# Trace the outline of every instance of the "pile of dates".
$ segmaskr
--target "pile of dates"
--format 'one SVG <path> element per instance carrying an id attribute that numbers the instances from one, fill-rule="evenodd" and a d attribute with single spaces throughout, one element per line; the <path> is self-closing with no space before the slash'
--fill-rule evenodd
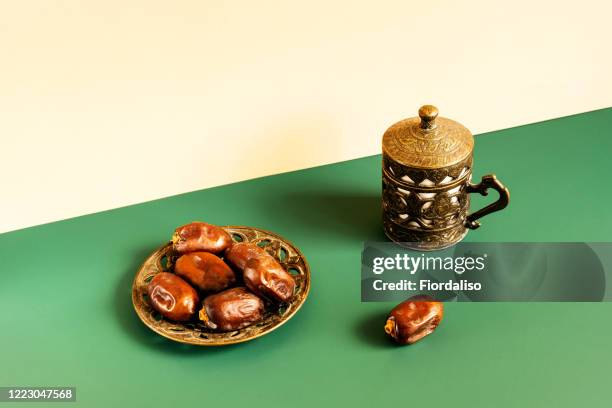
<path id="1" fill-rule="evenodd" d="M 207 328 L 219 331 L 235 331 L 263 320 L 265 309 L 264 301 L 278 304 L 288 302 L 293 298 L 296 285 L 293 277 L 267 251 L 255 244 L 243 242 L 234 243 L 229 233 L 220 227 L 202 222 L 194 222 L 175 229 L 172 239 L 174 252 L 177 257 L 173 265 L 174 272 L 162 272 L 154 276 L 147 288 L 149 301 L 152 307 L 167 319 L 178 322 L 189 321 L 197 317 Z"/>

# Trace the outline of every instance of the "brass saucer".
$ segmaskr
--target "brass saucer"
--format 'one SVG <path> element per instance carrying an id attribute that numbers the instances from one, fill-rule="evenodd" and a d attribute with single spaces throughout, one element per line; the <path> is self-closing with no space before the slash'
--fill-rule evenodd
<path id="1" fill-rule="evenodd" d="M 162 336 L 177 342 L 201 346 L 219 346 L 245 342 L 267 334 L 279 327 L 292 317 L 299 309 L 307 298 L 310 288 L 310 269 L 302 253 L 288 241 L 274 233 L 256 228 L 243 226 L 225 226 L 225 230 L 230 233 L 235 242 L 253 242 L 266 249 L 296 280 L 295 296 L 289 303 L 281 305 L 267 305 L 264 319 L 260 322 L 240 330 L 228 332 L 216 332 L 205 327 L 196 320 L 185 322 L 175 322 L 164 319 L 159 313 L 152 309 L 147 299 L 147 284 L 158 273 L 164 270 L 163 265 L 169 263 L 172 256 L 172 244 L 168 242 L 148 256 L 137 272 L 132 287 L 132 302 L 136 312 L 145 325 Z"/>

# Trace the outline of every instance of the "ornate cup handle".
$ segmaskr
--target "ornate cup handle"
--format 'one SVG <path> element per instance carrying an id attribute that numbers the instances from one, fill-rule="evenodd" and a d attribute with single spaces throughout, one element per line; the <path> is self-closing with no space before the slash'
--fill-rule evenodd
<path id="1" fill-rule="evenodd" d="M 476 229 L 480 227 L 480 222 L 476 221 L 486 215 L 503 209 L 508 205 L 510 196 L 509 190 L 498 180 L 494 174 L 483 176 L 479 184 L 467 184 L 467 193 L 479 192 L 483 196 L 488 196 L 488 189 L 491 188 L 495 189 L 499 194 L 499 199 L 493 203 L 467 216 L 465 226 L 470 229 Z"/>

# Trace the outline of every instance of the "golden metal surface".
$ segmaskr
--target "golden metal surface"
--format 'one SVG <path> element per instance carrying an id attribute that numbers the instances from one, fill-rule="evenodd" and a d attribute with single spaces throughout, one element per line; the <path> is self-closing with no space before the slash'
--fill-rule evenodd
<path id="1" fill-rule="evenodd" d="M 382 170 L 383 192 L 382 199 L 384 231 L 391 240 L 416 250 L 436 250 L 448 247 L 462 240 L 469 229 L 477 229 L 480 225 L 477 219 L 506 207 L 509 201 L 509 190 L 492 175 L 484 176 L 480 184 L 471 184 L 472 172 L 472 159 L 474 140 L 468 129 L 449 119 L 438 117 L 438 109 L 432 105 L 424 105 L 419 110 L 419 118 L 412 118 L 401 121 L 390 127 L 383 136 L 383 151 Z M 499 192 L 499 200 L 468 216 L 471 192 L 486 195 L 491 188 Z"/>
<path id="2" fill-rule="evenodd" d="M 421 119 L 420 125 L 421 129 L 426 129 L 430 130 L 436 127 L 435 119 L 437 118 L 438 114 L 438 110 L 435 106 L 431 105 L 424 105 L 419 109 L 418 114 Z"/>
<path id="3" fill-rule="evenodd" d="M 383 154 L 387 156 L 394 161 L 403 165 L 415 168 L 430 169 L 451 166 L 464 160 L 472 154 L 474 144 L 473 137 L 470 131 L 462 125 L 452 120 L 438 116 L 438 111 L 436 107 L 431 105 L 425 105 L 419 109 L 419 116 L 400 121 L 390 127 L 383 136 Z"/>
<path id="4" fill-rule="evenodd" d="M 237 331 L 227 332 L 216 332 L 205 327 L 195 320 L 188 322 L 173 322 L 165 319 L 152 309 L 146 297 L 148 282 L 158 273 L 164 270 L 162 263 L 165 257 L 167 263 L 172 255 L 172 244 L 168 242 L 151 254 L 136 273 L 132 288 L 132 300 L 135 311 L 144 324 L 157 333 L 171 340 L 183 343 L 201 346 L 221 346 L 249 341 L 269 333 L 279 327 L 292 317 L 299 309 L 307 298 L 310 288 L 310 269 L 303 255 L 293 244 L 281 237 L 271 232 L 252 227 L 238 226 L 226 226 L 225 228 L 236 242 L 252 242 L 264 247 L 270 254 L 274 256 L 285 269 L 292 274 L 296 281 L 295 297 L 289 303 L 278 306 L 266 305 L 266 313 L 264 319 L 260 322 Z"/>

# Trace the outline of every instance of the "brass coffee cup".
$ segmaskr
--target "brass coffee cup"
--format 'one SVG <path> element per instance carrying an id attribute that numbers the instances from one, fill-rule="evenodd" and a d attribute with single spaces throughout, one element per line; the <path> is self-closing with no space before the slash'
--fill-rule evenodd
<path id="1" fill-rule="evenodd" d="M 438 116 L 437 107 L 427 104 L 419 109 L 419 116 L 403 120 L 391 126 L 383 135 L 382 146 L 383 153 L 382 166 L 383 191 L 382 195 L 383 223 L 386 235 L 393 241 L 417 250 L 436 250 L 451 246 L 462 240 L 470 229 L 477 229 L 480 225 L 479 218 L 504 208 L 509 204 L 509 191 L 493 174 L 485 175 L 478 184 L 471 184 L 474 139 L 470 131 L 458 122 Z M 486 197 L 489 187 L 500 193 L 497 201 L 469 215 L 470 193 L 477 192 Z"/>

